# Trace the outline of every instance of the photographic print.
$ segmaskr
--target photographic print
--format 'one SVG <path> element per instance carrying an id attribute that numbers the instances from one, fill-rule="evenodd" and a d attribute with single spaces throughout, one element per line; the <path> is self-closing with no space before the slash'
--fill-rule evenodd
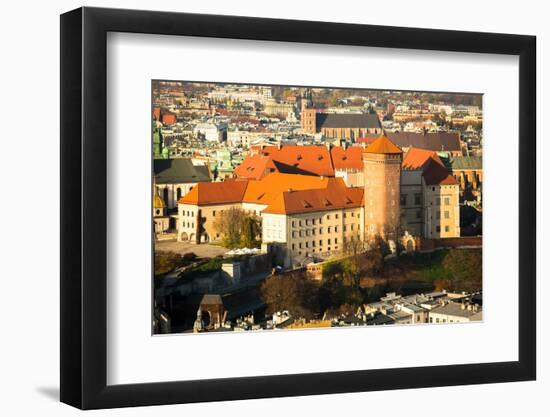
<path id="1" fill-rule="evenodd" d="M 264 331 L 382 325 L 446 325 L 482 321 L 482 242 L 483 130 L 482 94 L 341 88 L 318 86 L 263 85 L 166 80 L 152 80 L 152 208 L 154 256 L 152 334 Z"/>

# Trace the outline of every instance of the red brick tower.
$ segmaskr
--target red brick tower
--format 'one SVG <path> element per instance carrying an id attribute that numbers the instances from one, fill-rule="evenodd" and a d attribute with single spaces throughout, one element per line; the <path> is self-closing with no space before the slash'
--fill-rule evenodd
<path id="1" fill-rule="evenodd" d="M 316 134 L 316 121 L 317 109 L 306 108 L 301 110 L 301 125 L 303 132 L 311 134 Z"/>
<path id="2" fill-rule="evenodd" d="M 398 239 L 396 235 L 400 220 L 400 192 L 402 151 L 385 136 L 381 135 L 363 151 L 364 178 L 365 238 L 368 242 L 378 235 L 385 239 Z"/>

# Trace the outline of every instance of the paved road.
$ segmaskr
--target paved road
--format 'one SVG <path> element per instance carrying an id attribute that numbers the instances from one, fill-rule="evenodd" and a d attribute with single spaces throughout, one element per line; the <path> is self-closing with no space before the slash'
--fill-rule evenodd
<path id="1" fill-rule="evenodd" d="M 169 251 L 178 253 L 184 255 L 182 254 L 193 252 L 199 257 L 214 257 L 225 254 L 229 249 L 224 248 L 220 246 L 207 244 L 202 244 L 198 245 L 185 242 L 179 242 L 175 240 L 167 240 L 163 241 L 159 241 L 155 242 L 155 251 Z"/>

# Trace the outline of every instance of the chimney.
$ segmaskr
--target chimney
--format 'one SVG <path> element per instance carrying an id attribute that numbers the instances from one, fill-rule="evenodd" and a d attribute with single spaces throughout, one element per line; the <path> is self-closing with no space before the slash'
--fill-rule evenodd
<path id="1" fill-rule="evenodd" d="M 282 143 L 278 142 L 277 147 L 278 150 L 281 150 L 281 144 Z"/>

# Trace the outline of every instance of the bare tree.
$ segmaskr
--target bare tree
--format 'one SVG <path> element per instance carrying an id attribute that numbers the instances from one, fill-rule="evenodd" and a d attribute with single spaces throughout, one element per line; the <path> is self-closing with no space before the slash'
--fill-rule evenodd
<path id="1" fill-rule="evenodd" d="M 222 234 L 222 241 L 224 246 L 229 248 L 248 247 L 258 247 L 258 238 L 260 234 L 260 222 L 257 216 L 246 212 L 238 207 L 233 207 L 222 212 L 215 222 L 214 226 L 218 233 Z"/>

